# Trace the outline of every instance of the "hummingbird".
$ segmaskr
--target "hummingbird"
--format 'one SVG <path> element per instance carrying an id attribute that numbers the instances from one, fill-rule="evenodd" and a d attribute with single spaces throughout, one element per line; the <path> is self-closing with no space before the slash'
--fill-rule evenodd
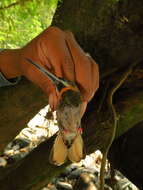
<path id="1" fill-rule="evenodd" d="M 59 103 L 57 107 L 56 113 L 59 130 L 56 137 L 52 148 L 50 153 L 49 160 L 52 164 L 59 166 L 63 164 L 68 160 L 72 162 L 79 162 L 83 157 L 83 144 L 81 122 L 81 113 L 82 97 L 79 89 L 75 82 L 64 79 L 56 76 L 50 72 L 40 65 L 28 58 L 26 58 L 28 62 L 35 66 L 38 69 L 50 79 L 52 83 L 56 86 L 56 90 L 58 90 L 60 98 Z"/>

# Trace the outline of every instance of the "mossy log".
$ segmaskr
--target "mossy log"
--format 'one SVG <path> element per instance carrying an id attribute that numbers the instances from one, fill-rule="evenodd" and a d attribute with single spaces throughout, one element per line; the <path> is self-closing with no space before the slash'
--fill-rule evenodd
<path id="1" fill-rule="evenodd" d="M 101 76 L 100 87 L 93 100 L 89 104 L 86 112 L 82 120 L 82 126 L 84 130 L 83 136 L 87 154 L 99 149 L 103 150 L 108 141 L 110 126 L 113 124 L 109 122 L 110 111 L 107 107 L 106 97 L 111 88 L 116 82 L 122 73 L 131 63 L 138 62 L 138 66 L 134 68 L 133 72 L 128 78 L 121 88 L 115 93 L 113 101 L 118 117 L 118 124 L 116 134 L 116 138 L 121 135 L 141 121 L 142 121 L 143 109 L 143 77 L 142 57 L 143 47 L 142 22 L 143 13 L 142 9 L 143 5 L 143 1 L 127 0 L 122 1 L 102 0 L 101 1 L 95 0 L 73 0 L 69 1 L 63 1 L 56 13 L 54 18 L 53 25 L 56 25 L 63 29 L 72 31 L 85 51 L 89 52 L 95 59 L 99 63 Z M 0 105 L 0 109 L 1 113 L 0 118 L 0 150 L 2 151 L 5 145 L 15 137 L 33 115 L 47 104 L 47 100 L 43 93 L 34 85 L 27 81 L 23 80 L 17 86 L 1 88 L 0 91 L 1 96 Z M 41 144 L 22 160 L 13 164 L 11 164 L 4 168 L 0 168 L 0 189 L 5 190 L 38 190 L 51 180 L 50 179 L 59 173 L 66 166 L 58 167 L 49 164 L 48 158 L 50 150 L 53 143 L 54 137 Z"/>
<path id="2" fill-rule="evenodd" d="M 47 105 L 48 101 L 41 90 L 40 89 L 25 79 L 21 80 L 19 84 L 15 86 L 5 87 L 0 88 L 0 153 L 6 145 L 25 127 L 27 123 L 40 109 L 46 105 Z"/>

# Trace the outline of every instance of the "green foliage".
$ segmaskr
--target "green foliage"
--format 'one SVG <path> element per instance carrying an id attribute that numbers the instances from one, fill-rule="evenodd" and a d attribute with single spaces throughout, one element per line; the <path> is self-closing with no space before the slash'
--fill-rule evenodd
<path id="1" fill-rule="evenodd" d="M 24 45 L 29 41 L 39 34 L 42 31 L 49 26 L 52 20 L 52 18 L 56 8 L 58 0 L 7 0 L 1 0 L 0 5 L 0 48 L 15 48 L 20 47 Z M 11 5 L 9 8 L 7 6 Z"/>

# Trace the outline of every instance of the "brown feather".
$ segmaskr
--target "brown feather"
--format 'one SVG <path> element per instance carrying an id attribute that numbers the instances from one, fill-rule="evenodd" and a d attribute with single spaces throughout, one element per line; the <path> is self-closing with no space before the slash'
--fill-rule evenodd
<path id="1" fill-rule="evenodd" d="M 68 150 L 68 157 L 70 161 L 75 162 L 79 162 L 83 157 L 83 142 L 82 138 L 80 134 L 78 134 L 74 141 L 72 145 Z"/>
<path id="2" fill-rule="evenodd" d="M 67 148 L 64 143 L 61 135 L 60 132 L 59 132 L 56 138 L 52 149 L 50 154 L 50 158 L 48 159 L 50 159 L 50 163 L 60 166 L 61 165 L 64 163 L 67 157 L 67 152 L 68 152 Z"/>

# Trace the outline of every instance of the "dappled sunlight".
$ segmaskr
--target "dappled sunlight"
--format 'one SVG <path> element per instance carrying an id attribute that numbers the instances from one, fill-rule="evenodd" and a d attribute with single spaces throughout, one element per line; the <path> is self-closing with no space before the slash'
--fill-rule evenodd
<path id="1" fill-rule="evenodd" d="M 32 150 L 36 147 L 42 142 L 46 140 L 55 134 L 58 130 L 57 122 L 56 117 L 56 112 L 54 112 L 52 113 L 50 108 L 48 104 L 47 106 L 42 109 L 28 122 L 27 127 L 26 127 L 16 136 L 14 140 L 7 145 L 4 151 L 4 155 L 3 158 L 0 158 L 0 166 L 5 166 L 7 163 L 5 158 L 10 157 L 16 161 L 21 159 L 24 157 Z"/>

